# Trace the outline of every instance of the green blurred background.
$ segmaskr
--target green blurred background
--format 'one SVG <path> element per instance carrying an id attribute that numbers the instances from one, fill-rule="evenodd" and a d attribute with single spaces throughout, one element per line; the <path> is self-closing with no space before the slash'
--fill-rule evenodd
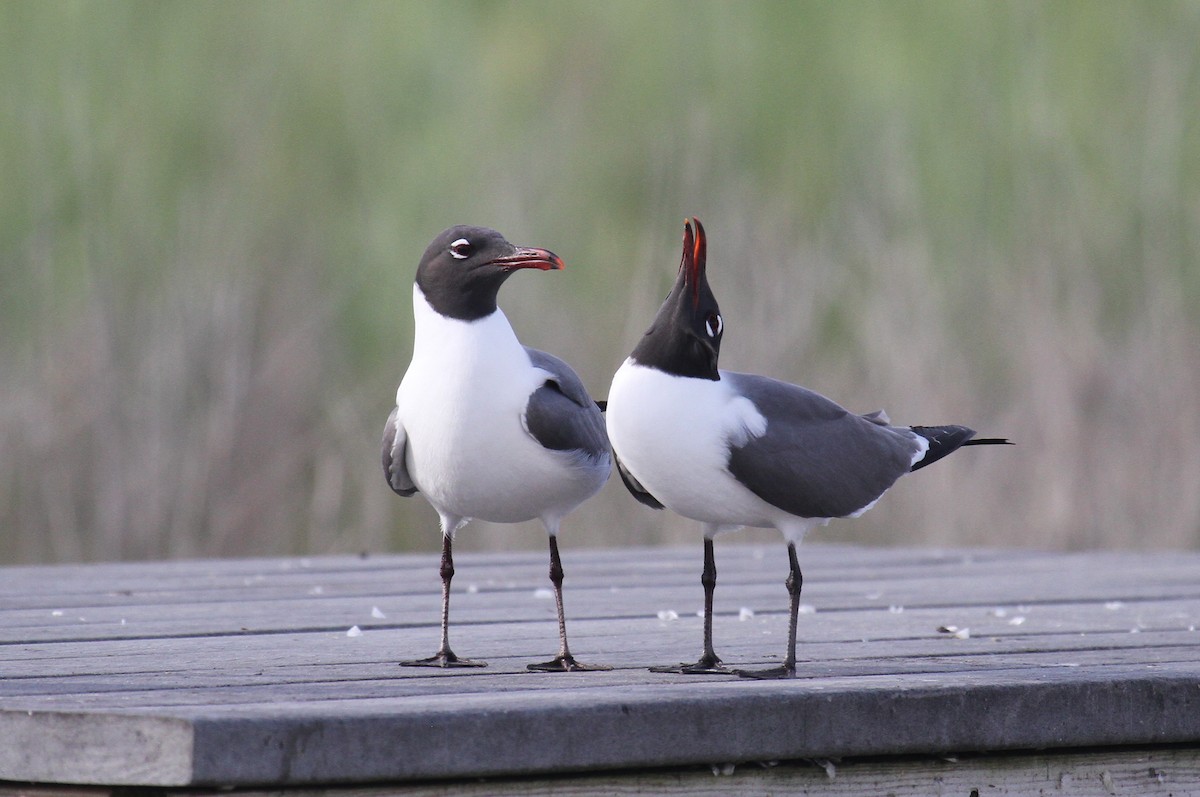
<path id="1" fill-rule="evenodd" d="M 970 449 L 901 483 L 866 517 L 835 523 L 815 537 L 875 544 L 1197 547 L 1200 531 L 1200 5 L 1194 2 L 343 2 L 8 2 L 0 10 L 0 561 L 12 562 L 436 549 L 436 515 L 420 500 L 394 497 L 378 471 L 379 436 L 410 353 L 412 271 L 431 237 L 454 222 L 493 225 L 516 243 L 550 247 L 568 262 L 564 273 L 518 273 L 500 299 L 523 342 L 567 357 L 599 398 L 666 292 L 678 263 L 683 218 L 698 215 L 709 231 L 711 280 L 727 320 L 722 366 L 798 381 L 863 412 L 885 407 L 896 423 L 962 423 L 1018 442 L 1013 449 Z M 616 480 L 563 524 L 563 548 L 696 541 L 696 524 L 636 505 Z M 540 527 L 471 525 L 459 535 L 461 549 L 544 547 Z"/>

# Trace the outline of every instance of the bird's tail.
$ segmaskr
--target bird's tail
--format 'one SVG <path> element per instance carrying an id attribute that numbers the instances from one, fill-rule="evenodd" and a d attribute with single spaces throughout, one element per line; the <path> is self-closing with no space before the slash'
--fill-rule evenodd
<path id="1" fill-rule="evenodd" d="M 917 426 L 910 427 L 911 431 L 928 440 L 929 447 L 922 459 L 912 465 L 911 470 L 915 471 L 942 458 L 963 446 L 976 445 L 1011 445 L 1010 441 L 1004 438 L 974 438 L 975 431 L 965 426 L 953 425 L 931 427 Z"/>

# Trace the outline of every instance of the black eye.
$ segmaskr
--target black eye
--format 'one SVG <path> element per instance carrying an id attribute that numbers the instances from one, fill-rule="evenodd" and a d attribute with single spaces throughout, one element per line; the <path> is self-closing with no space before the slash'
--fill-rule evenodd
<path id="1" fill-rule="evenodd" d="M 710 313 L 706 319 L 705 323 L 705 327 L 709 337 L 715 338 L 721 334 L 723 327 L 722 317 L 716 313 Z"/>
<path id="2" fill-rule="evenodd" d="M 471 243 L 466 238 L 461 238 L 454 241 L 450 246 L 450 254 L 456 259 L 465 259 L 469 257 L 473 250 Z"/>

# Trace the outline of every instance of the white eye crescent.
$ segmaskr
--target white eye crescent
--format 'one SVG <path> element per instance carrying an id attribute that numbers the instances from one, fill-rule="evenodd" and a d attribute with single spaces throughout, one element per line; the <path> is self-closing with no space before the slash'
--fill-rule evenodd
<path id="1" fill-rule="evenodd" d="M 710 337 L 714 338 L 721 334 L 723 327 L 722 317 L 716 313 L 710 313 L 705 322 L 706 331 Z"/>
<path id="2" fill-rule="evenodd" d="M 450 248 L 450 254 L 456 259 L 466 259 L 471 253 L 472 247 L 469 241 L 464 238 L 460 238 L 451 243 Z"/>

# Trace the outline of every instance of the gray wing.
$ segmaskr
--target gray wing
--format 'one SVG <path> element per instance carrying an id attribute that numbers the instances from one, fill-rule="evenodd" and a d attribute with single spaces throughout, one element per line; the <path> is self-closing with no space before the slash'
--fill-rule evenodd
<path id="1" fill-rule="evenodd" d="M 555 450 L 577 451 L 597 460 L 609 457 L 610 448 L 603 417 L 597 404 L 591 399 L 578 375 L 563 361 L 542 351 L 525 347 L 533 365 L 546 371 L 550 376 L 530 397 L 525 409 L 524 420 L 526 429 L 544 447 Z"/>
<path id="2" fill-rule="evenodd" d="M 750 399 L 767 421 L 766 433 L 730 450 L 728 467 L 734 477 L 766 502 L 800 517 L 832 518 L 852 515 L 879 498 L 899 477 L 911 470 L 913 457 L 920 447 L 914 434 L 882 423 L 883 414 L 855 415 L 814 391 L 764 377 L 730 372 L 720 373 L 739 393 Z"/>
<path id="3" fill-rule="evenodd" d="M 403 496 L 410 496 L 418 491 L 406 468 L 406 434 L 398 418 L 399 407 L 392 410 L 385 426 L 382 448 L 382 463 L 384 474 L 389 486 L 397 493 Z"/>

